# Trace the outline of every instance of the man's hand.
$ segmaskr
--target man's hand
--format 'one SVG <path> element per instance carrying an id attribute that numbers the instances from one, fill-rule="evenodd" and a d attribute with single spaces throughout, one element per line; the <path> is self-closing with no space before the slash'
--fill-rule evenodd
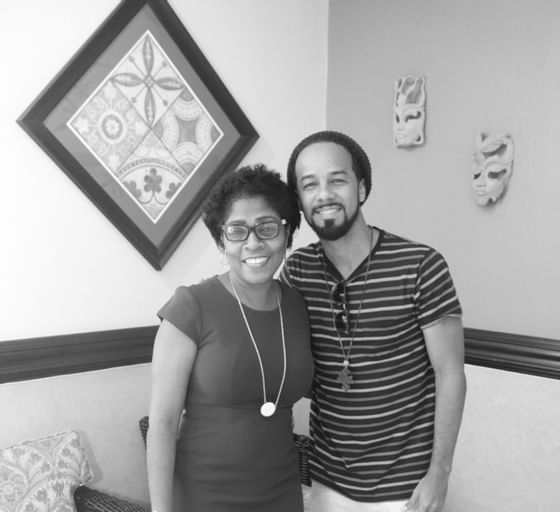
<path id="1" fill-rule="evenodd" d="M 407 512 L 441 512 L 447 494 L 448 482 L 448 474 L 441 472 L 437 475 L 435 471 L 430 470 L 419 482 L 407 504 L 405 510 Z"/>

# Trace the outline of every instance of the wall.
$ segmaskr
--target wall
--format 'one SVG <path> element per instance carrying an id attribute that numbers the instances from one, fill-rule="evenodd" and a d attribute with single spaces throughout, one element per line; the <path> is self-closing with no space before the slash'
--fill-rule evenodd
<path id="1" fill-rule="evenodd" d="M 4 5 L 0 45 L 18 50 L 5 52 L 1 100 L 0 134 L 3 144 L 4 194 L 0 206 L 3 240 L 0 256 L 0 340 L 153 325 L 156 321 L 155 312 L 179 284 L 196 282 L 207 275 L 222 271 L 217 251 L 201 222 L 196 224 L 162 271 L 156 272 L 116 229 L 14 121 L 119 2 L 115 0 L 98 0 L 90 2 L 31 0 Z M 264 2 L 257 0 L 174 0 L 169 2 L 261 136 L 244 161 L 248 163 L 263 162 L 282 171 L 294 142 L 313 130 L 325 126 L 327 1 L 303 0 Z M 145 477 L 136 473 L 134 480 L 123 470 L 129 461 L 132 467 L 142 464 L 143 448 L 135 436 L 138 415 L 147 411 L 149 368 L 144 366 L 0 386 L 0 409 L 2 413 L 0 445 L 47 430 L 74 427 L 86 432 L 102 472 L 97 487 L 118 490 L 121 495 L 146 499 Z M 107 467 L 117 450 L 125 444 L 125 458 L 111 468 Z M 33 422 L 28 424 L 29 408 L 33 408 Z M 304 232 L 295 243 L 305 243 Z M 65 407 L 67 401 L 77 407 Z"/>
<path id="2" fill-rule="evenodd" d="M 5 339 L 149 325 L 156 321 L 154 313 L 178 283 L 197 281 L 203 276 L 222 270 L 215 247 L 202 224 L 198 222 L 161 272 L 155 271 L 104 216 L 26 134 L 14 121 L 118 3 L 114 0 L 79 2 L 63 0 L 48 4 L 34 0 L 26 2 L 13 2 L 4 10 L 3 45 L 18 48 L 18 52 L 7 52 L 5 66 L 14 73 L 2 83 L 0 132 L 6 152 L 4 166 L 8 185 L 0 206 L 4 225 L 4 241 L 10 245 L 0 255 L 0 281 L 4 290 L 0 297 L 0 310 L 8 321 L 0 322 L 0 340 Z M 223 0 L 183 0 L 169 2 L 261 136 L 244 162 L 250 163 L 262 161 L 283 171 L 294 140 L 325 122 L 326 33 L 327 3 L 314 1 L 260 2 L 256 0 L 240 0 L 233 3 Z M 30 309 L 33 313 L 33 322 L 28 321 Z M 310 28 L 307 19 L 317 22 Z"/>
<path id="3" fill-rule="evenodd" d="M 560 184 L 557 121 L 560 105 L 556 100 L 560 70 L 554 58 L 560 45 L 557 23 L 560 18 L 560 5 L 552 0 L 498 0 L 488 1 L 428 0 L 421 2 L 390 2 L 378 0 L 330 0 L 327 127 L 351 133 L 365 147 L 374 165 L 373 192 L 364 209 L 370 223 L 435 246 L 447 257 L 464 309 L 464 320 L 467 327 L 560 339 L 560 295 L 557 284 L 560 280 L 560 267 L 554 262 L 560 250 L 558 191 Z M 473 367 L 467 367 L 468 397 L 447 510 L 452 512 L 512 510 L 556 510 L 560 492 L 557 487 L 536 480 L 560 471 L 560 448 L 557 441 L 559 382 Z M 482 131 L 510 131 L 517 147 L 512 180 L 503 201 L 490 208 L 479 208 L 470 197 L 472 153 L 476 134 Z M 408 150 L 394 148 L 392 138 L 392 105 L 395 79 L 408 73 L 427 76 L 427 125 L 425 146 Z"/>
<path id="4" fill-rule="evenodd" d="M 374 164 L 374 191 L 366 206 L 371 221 L 403 234 L 429 242 L 445 254 L 453 270 L 465 310 L 465 322 L 469 327 L 560 339 L 560 293 L 556 285 L 560 280 L 560 268 L 554 261 L 560 250 L 560 238 L 554 235 L 560 222 L 557 192 L 560 181 L 560 158 L 556 129 L 560 103 L 555 101 L 560 71 L 553 56 L 560 43 L 557 22 L 560 16 L 560 4 L 551 0 L 484 1 L 434 0 L 400 3 L 361 0 L 331 1 L 329 38 L 328 126 L 348 129 L 366 148 Z M 510 131 L 516 146 L 514 172 L 507 195 L 494 208 L 481 208 L 470 198 L 471 167 L 475 136 L 479 131 Z M 395 79 L 407 73 L 424 73 L 427 84 L 427 123 L 425 147 L 408 150 L 392 147 L 392 103 Z"/>

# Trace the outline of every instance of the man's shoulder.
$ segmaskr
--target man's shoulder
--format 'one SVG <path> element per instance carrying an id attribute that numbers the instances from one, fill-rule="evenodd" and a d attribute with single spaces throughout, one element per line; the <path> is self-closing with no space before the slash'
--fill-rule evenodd
<path id="1" fill-rule="evenodd" d="M 285 264 L 281 272 L 281 279 L 292 286 L 299 287 L 302 282 L 306 281 L 312 276 L 322 271 L 323 265 L 321 257 L 321 246 L 319 242 L 315 242 L 308 245 L 295 249 L 286 260 Z"/>
<path id="2" fill-rule="evenodd" d="M 320 242 L 314 242 L 304 246 L 300 247 L 292 251 L 290 255 L 287 259 L 291 263 L 298 262 L 305 260 L 317 260 L 320 255 Z"/>
<path id="3" fill-rule="evenodd" d="M 425 243 L 414 240 L 414 239 L 403 236 L 387 231 L 383 231 L 383 236 L 381 246 L 387 249 L 404 250 L 417 250 L 421 252 L 438 252 L 433 247 Z"/>
<path id="4" fill-rule="evenodd" d="M 399 262 L 399 264 L 405 263 L 416 266 L 419 269 L 437 268 L 447 265 L 446 259 L 439 250 L 430 245 L 392 233 L 384 232 L 383 241 L 377 252 L 379 258 L 389 262 Z"/>

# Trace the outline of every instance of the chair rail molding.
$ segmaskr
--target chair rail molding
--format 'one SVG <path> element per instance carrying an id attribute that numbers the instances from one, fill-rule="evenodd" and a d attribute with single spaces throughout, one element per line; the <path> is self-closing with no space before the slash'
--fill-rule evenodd
<path id="1" fill-rule="evenodd" d="M 469 364 L 531 375 L 551 378 L 560 379 L 560 339 L 552 339 L 469 328 L 465 328 L 465 361 Z"/>
<path id="2" fill-rule="evenodd" d="M 4 341 L 0 341 L 0 383 L 28 380 L 151 362 L 153 343 L 158 326 L 141 327 Z M 465 328 L 465 359 L 467 364 L 556 379 L 560 379 L 560 340 L 542 338 L 469 328 Z"/>
<path id="3" fill-rule="evenodd" d="M 125 366 L 151 362 L 153 343 L 157 326 L 131 328 L 72 334 L 5 341 L 0 341 L 0 383 L 19 381 Z"/>

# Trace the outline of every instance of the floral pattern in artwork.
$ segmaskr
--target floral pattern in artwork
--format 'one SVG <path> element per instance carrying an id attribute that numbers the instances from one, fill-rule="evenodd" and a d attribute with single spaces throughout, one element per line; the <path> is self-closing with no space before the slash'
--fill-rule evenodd
<path id="1" fill-rule="evenodd" d="M 90 152 L 135 202 L 152 222 L 156 223 L 177 195 L 211 152 L 224 134 L 167 56 L 151 33 L 147 31 L 132 47 L 68 121 L 68 126 Z"/>

